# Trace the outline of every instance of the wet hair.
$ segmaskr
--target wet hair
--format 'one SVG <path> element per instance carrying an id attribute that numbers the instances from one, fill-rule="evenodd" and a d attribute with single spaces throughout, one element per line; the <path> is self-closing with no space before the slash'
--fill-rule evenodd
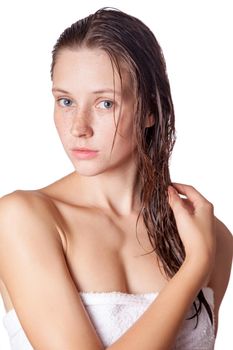
<path id="1" fill-rule="evenodd" d="M 53 81 L 53 71 L 60 53 L 66 49 L 75 51 L 81 48 L 102 49 L 108 54 L 112 64 L 117 70 L 122 82 L 121 69 L 122 65 L 127 68 L 133 83 L 136 100 L 135 120 L 132 132 L 135 137 L 137 145 L 136 157 L 138 173 L 138 179 L 141 185 L 140 197 L 142 206 L 136 223 L 136 237 L 139 216 L 142 215 L 146 228 L 149 240 L 153 249 L 150 253 L 155 252 L 160 270 L 167 279 L 172 278 L 179 269 L 185 259 L 185 250 L 179 235 L 174 215 L 168 201 L 168 187 L 171 183 L 169 168 L 169 160 L 176 140 L 175 115 L 165 61 L 160 45 L 152 32 L 142 21 L 115 8 L 104 7 L 84 18 L 77 21 L 63 31 L 53 48 L 50 74 Z M 198 323 L 198 317 L 204 304 L 213 325 L 213 318 L 211 309 L 201 289 L 197 296 L 199 303 L 197 308 L 196 300 L 192 303 L 196 311 L 191 318 L 197 317 L 196 328 Z M 146 126 L 148 114 L 153 116 L 153 125 Z"/>

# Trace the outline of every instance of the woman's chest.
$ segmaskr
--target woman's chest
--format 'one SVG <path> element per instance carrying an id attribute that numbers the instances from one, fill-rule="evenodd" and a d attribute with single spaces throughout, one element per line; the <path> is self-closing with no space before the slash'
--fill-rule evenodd
<path id="1" fill-rule="evenodd" d="M 143 223 L 139 220 L 136 235 L 136 219 L 133 217 L 115 220 L 104 215 L 98 215 L 95 213 L 88 215 L 79 213 L 77 217 L 69 220 L 69 228 L 66 237 L 67 244 L 66 251 L 67 264 L 79 291 L 120 291 L 128 293 L 137 293 L 156 292 L 162 289 L 167 282 L 165 276 L 160 272 L 156 255 L 153 251 Z"/>
<path id="2" fill-rule="evenodd" d="M 64 212 L 62 221 L 66 222 L 65 229 L 61 228 L 62 233 L 65 241 L 64 248 L 68 267 L 78 291 L 94 291 L 98 292 L 117 291 L 128 293 L 138 293 L 157 292 L 161 290 L 168 281 L 164 277 L 159 268 L 155 253 L 151 252 L 152 248 L 149 239 L 141 222 L 139 220 L 136 235 L 136 222 L 135 218 L 130 218 L 122 220 L 115 220 L 105 216 L 94 213 L 88 213 L 80 211 L 74 212 L 69 210 Z M 6 311 L 12 310 L 13 305 L 5 284 L 0 279 L 0 291 L 5 307 Z M 60 224 L 60 220 L 58 220 L 58 227 Z"/>

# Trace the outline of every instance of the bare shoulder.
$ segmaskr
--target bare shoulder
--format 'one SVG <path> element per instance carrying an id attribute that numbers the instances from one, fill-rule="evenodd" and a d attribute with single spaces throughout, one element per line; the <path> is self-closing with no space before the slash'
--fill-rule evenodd
<path id="1" fill-rule="evenodd" d="M 8 194 L 7 194 L 0 198 L 0 238 L 6 231 L 8 235 L 16 236 L 15 235 L 19 234 L 17 229 L 14 229 L 15 223 L 21 222 L 24 226 L 26 231 L 27 224 L 29 221 L 31 225 L 42 225 L 47 227 L 49 231 L 54 232 L 60 240 L 62 245 L 63 249 L 66 249 L 66 241 L 61 224 L 61 215 L 57 208 L 49 197 L 44 195 L 40 191 L 34 190 L 17 190 Z M 3 226 L 9 228 L 6 230 L 3 229 Z"/>
<path id="2" fill-rule="evenodd" d="M 223 222 L 216 217 L 215 218 L 216 240 L 216 255 L 215 262 L 209 281 L 208 286 L 212 288 L 214 292 L 214 308 L 216 323 L 216 327 L 218 322 L 218 314 L 221 303 L 227 289 L 230 277 L 232 263 L 233 251 L 233 238 L 232 234 Z"/>
<path id="3" fill-rule="evenodd" d="M 52 217 L 51 204 L 35 191 L 29 191 L 17 190 L 8 194 L 7 194 L 0 198 L 0 240 L 2 248 L 1 251 L 0 278 L 2 279 L 7 271 L 7 265 L 14 261 L 14 256 L 10 256 L 10 252 L 13 252 L 17 249 L 23 249 L 25 244 L 29 247 L 32 241 L 36 240 L 37 232 L 40 232 L 40 241 L 41 239 L 46 247 L 46 239 L 52 237 L 48 237 L 48 234 L 54 238 L 56 237 L 58 244 L 59 242 L 59 236 L 56 232 L 56 224 Z"/>
<path id="4" fill-rule="evenodd" d="M 5 195 L 0 198 L 0 207 L 1 219 L 4 219 L 3 213 L 4 215 L 9 210 L 13 210 L 17 209 L 17 211 L 20 210 L 20 214 L 30 208 L 32 211 L 36 207 L 37 210 L 39 210 L 38 214 L 39 213 L 45 209 L 45 206 L 47 207 L 46 209 L 48 209 L 49 205 L 49 201 L 45 199 L 46 198 L 42 196 L 39 191 L 21 190 L 16 190 L 13 192 L 9 193 Z M 47 214 L 49 214 L 48 211 Z"/>
<path id="5" fill-rule="evenodd" d="M 23 211 L 28 208 L 32 209 L 36 206 L 39 211 L 39 213 L 45 209 L 45 213 L 46 211 L 48 215 L 48 217 L 51 212 L 52 206 L 52 201 L 50 201 L 48 196 L 43 195 L 42 191 L 36 190 L 16 190 L 12 192 L 5 195 L 0 198 L 0 209 L 1 211 L 8 210 L 9 208 L 13 209 L 15 208 L 19 209 Z M 48 211 L 46 210 L 51 209 Z"/>

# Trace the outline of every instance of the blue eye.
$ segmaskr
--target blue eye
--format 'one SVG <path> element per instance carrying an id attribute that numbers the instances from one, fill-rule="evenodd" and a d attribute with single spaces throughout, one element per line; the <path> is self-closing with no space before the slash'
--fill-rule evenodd
<path id="1" fill-rule="evenodd" d="M 72 101 L 66 98 L 61 98 L 57 100 L 58 104 L 61 104 L 59 102 L 63 100 L 66 101 L 70 102 Z M 62 104 L 62 107 L 70 107 L 70 105 L 66 103 L 65 102 L 63 106 Z"/>
<path id="2" fill-rule="evenodd" d="M 101 101 L 100 104 L 103 103 L 105 109 L 109 109 L 112 108 L 113 104 L 113 102 L 109 100 L 103 100 L 105 101 Z"/>

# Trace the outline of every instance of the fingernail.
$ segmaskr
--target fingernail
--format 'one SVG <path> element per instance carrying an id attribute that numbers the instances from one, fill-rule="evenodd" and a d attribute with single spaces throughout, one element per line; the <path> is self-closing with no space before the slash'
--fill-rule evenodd
<path id="1" fill-rule="evenodd" d="M 169 185 L 168 190 L 169 188 L 170 193 L 176 195 L 178 194 L 175 188 Z"/>

